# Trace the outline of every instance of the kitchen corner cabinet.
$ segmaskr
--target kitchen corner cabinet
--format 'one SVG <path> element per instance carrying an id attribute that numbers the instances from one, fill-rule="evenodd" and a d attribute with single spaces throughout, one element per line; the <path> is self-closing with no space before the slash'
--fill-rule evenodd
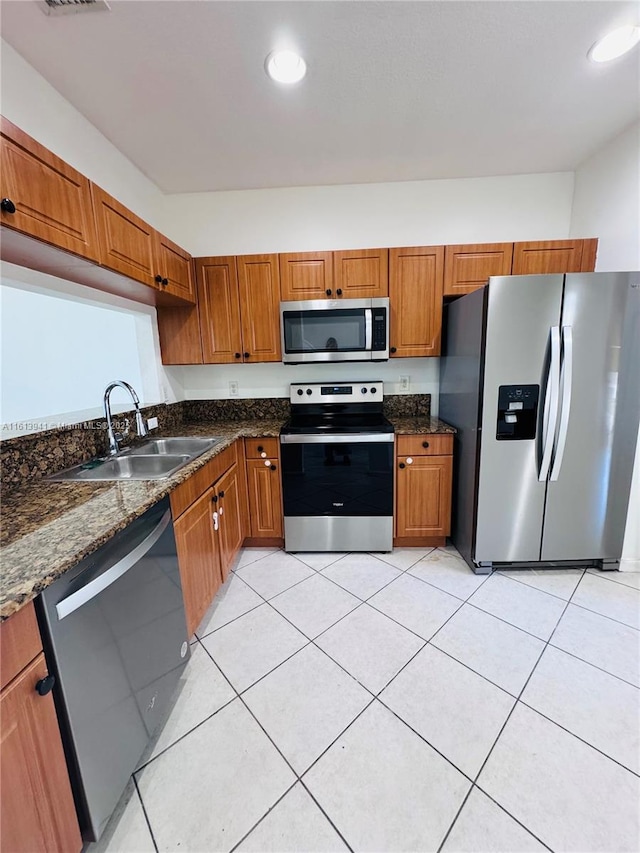
<path id="1" fill-rule="evenodd" d="M 394 545 L 444 545 L 450 532 L 451 514 L 453 459 L 453 434 L 426 434 L 422 435 L 398 435 L 396 445 L 396 491 L 395 536 Z"/>
<path id="2" fill-rule="evenodd" d="M 490 276 L 501 276 L 510 275 L 512 270 L 513 243 L 492 243 L 488 244 L 454 245 L 445 247 L 444 286 L 444 296 L 451 296 L 462 295 L 473 291 L 486 284 L 487 280 Z"/>
<path id="3" fill-rule="evenodd" d="M 593 271 L 595 267 L 597 240 L 593 239 L 577 240 L 522 242 L 515 243 L 512 270 L 513 275 L 526 275 Z"/>
<path id="4" fill-rule="evenodd" d="M 0 766 L 2 797 L 0 808 L 0 834 L 2 850 L 8 853 L 75 853 L 82 850 L 82 843 L 52 693 L 39 694 L 38 690 L 45 690 L 42 680 L 48 675 L 33 605 L 29 603 L 0 626 L 0 639 L 2 659 L 2 689 L 0 693 L 1 744 L 0 751 Z"/>
<path id="5" fill-rule="evenodd" d="M 291 253 L 279 255 L 279 261 L 281 296 L 282 301 L 309 300 L 315 300 L 331 298 L 336 298 L 336 294 L 333 279 L 333 252 L 308 252 L 306 253 Z"/>
<path id="6" fill-rule="evenodd" d="M 385 249 L 370 249 L 339 251 L 333 252 L 335 293 L 338 297 L 351 298 L 388 297 L 389 293 L 388 275 L 389 251 Z"/>
<path id="7" fill-rule="evenodd" d="M 444 265 L 444 246 L 389 249 L 389 290 L 391 319 L 390 326 L 390 353 L 392 357 L 407 357 L 436 356 L 440 354 L 441 338 Z"/>
<path id="8" fill-rule="evenodd" d="M 177 297 L 187 303 L 196 303 L 192 256 L 160 232 L 155 232 L 155 243 L 156 273 L 154 279 L 161 293 Z"/>
<path id="9" fill-rule="evenodd" d="M 283 519 L 282 496 L 278 439 L 273 438 L 245 439 L 249 516 L 249 534 L 247 544 L 282 544 L 283 530 Z"/>
<path id="10" fill-rule="evenodd" d="M 81 174 L 6 119 L 2 118 L 0 152 L 1 190 L 0 221 L 3 225 L 52 244 L 89 260 L 97 261 L 99 251 L 92 205 L 90 182 Z"/>

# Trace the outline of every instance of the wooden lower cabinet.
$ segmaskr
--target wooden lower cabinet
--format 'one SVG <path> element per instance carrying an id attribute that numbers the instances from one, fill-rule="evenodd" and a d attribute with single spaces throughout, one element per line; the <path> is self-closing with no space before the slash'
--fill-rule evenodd
<path id="1" fill-rule="evenodd" d="M 214 489 L 210 488 L 183 513 L 174 523 L 174 527 L 189 638 L 194 633 L 222 582 L 219 559 L 219 540 L 215 535 L 213 514 L 214 510 Z"/>
<path id="2" fill-rule="evenodd" d="M 0 846 L 7 853 L 77 853 L 83 845 L 78 824 L 52 693 L 40 696 L 35 687 L 48 674 L 32 603 L 3 623 L 1 633 L 2 643 L 23 651 L 21 670 L 0 692 L 0 770 L 2 795 L 0 809 Z M 27 660 L 35 644 L 41 650 L 33 660 Z M 16 622 L 20 629 L 15 643 L 11 637 Z M 21 618 L 28 608 L 31 612 L 28 619 Z M 3 669 L 7 660 L 3 652 Z M 34 635 L 27 638 L 25 631 Z"/>
<path id="3" fill-rule="evenodd" d="M 244 540 L 244 518 L 246 514 L 243 504 L 245 498 L 244 491 L 244 483 L 241 479 L 241 468 L 236 464 L 216 483 L 217 508 L 219 513 L 218 534 L 221 575 L 224 582 L 228 576 L 236 555 Z"/>
<path id="4" fill-rule="evenodd" d="M 395 534 L 396 544 L 415 545 L 442 545 L 450 532 L 453 461 L 453 435 L 424 436 L 399 436 L 397 441 Z"/>
<path id="5" fill-rule="evenodd" d="M 249 517 L 249 544 L 254 540 L 281 540 L 283 536 L 283 517 L 281 479 L 278 441 L 274 438 L 245 439 Z"/>

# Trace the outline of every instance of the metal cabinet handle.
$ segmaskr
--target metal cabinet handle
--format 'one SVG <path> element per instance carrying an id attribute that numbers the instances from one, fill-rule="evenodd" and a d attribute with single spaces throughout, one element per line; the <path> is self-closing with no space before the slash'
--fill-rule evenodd
<path id="1" fill-rule="evenodd" d="M 6 213 L 13 214 L 16 212 L 16 208 L 14 204 L 11 199 L 7 198 L 3 198 L 0 203 L 0 207 L 2 211 Z"/>
<path id="2" fill-rule="evenodd" d="M 264 449 L 262 445 L 260 445 L 257 447 L 257 451 L 261 453 L 262 453 Z"/>
<path id="3" fill-rule="evenodd" d="M 390 352 L 391 354 L 395 354 L 397 352 L 397 348 L 395 347 L 390 347 Z"/>
<path id="4" fill-rule="evenodd" d="M 240 359 L 242 357 L 241 353 L 237 352 L 235 354 L 235 358 L 238 359 Z"/>
<path id="5" fill-rule="evenodd" d="M 244 357 L 244 358 L 248 358 L 250 357 L 250 353 L 249 352 L 245 352 L 243 353 Z"/>
<path id="6" fill-rule="evenodd" d="M 168 509 L 158 524 L 150 534 L 135 548 L 122 559 L 102 574 L 62 600 L 56 606 L 57 617 L 61 620 L 94 598 L 116 581 L 137 563 L 155 544 L 171 522 L 171 513 Z"/>
<path id="7" fill-rule="evenodd" d="M 276 465 L 274 464 L 270 464 L 270 470 L 275 471 L 276 469 Z"/>
<path id="8" fill-rule="evenodd" d="M 224 498 L 225 493 L 224 490 L 221 490 L 218 495 L 218 496 L 220 499 Z"/>
<path id="9" fill-rule="evenodd" d="M 422 447 L 426 449 L 427 448 L 430 446 L 428 441 L 423 441 L 422 443 Z"/>
<path id="10" fill-rule="evenodd" d="M 326 296 L 331 296 L 332 294 L 332 290 L 330 289 L 326 289 L 325 294 L 326 292 Z"/>
<path id="11" fill-rule="evenodd" d="M 162 282 L 162 276 L 158 274 L 159 275 L 156 275 L 154 279 L 157 284 L 161 284 Z"/>
<path id="12" fill-rule="evenodd" d="M 400 464 L 399 462 L 399 467 L 400 469 L 404 469 L 406 466 L 404 465 L 406 464 L 401 462 Z"/>
<path id="13" fill-rule="evenodd" d="M 168 282 L 169 283 L 167 278 L 162 278 L 161 282 L 164 287 L 168 286 Z"/>
<path id="14" fill-rule="evenodd" d="M 338 296 L 342 296 L 342 289 L 338 288 L 336 291 L 336 292 Z"/>

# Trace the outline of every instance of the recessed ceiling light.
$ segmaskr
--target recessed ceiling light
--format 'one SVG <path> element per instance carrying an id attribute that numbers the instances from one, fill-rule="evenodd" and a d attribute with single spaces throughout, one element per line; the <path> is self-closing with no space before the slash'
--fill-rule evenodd
<path id="1" fill-rule="evenodd" d="M 640 40 L 640 27 L 631 25 L 627 25 L 619 28 L 609 33 L 594 44 L 588 53 L 588 57 L 594 62 L 598 63 L 605 62 L 615 59 L 632 49 Z"/>
<path id="2" fill-rule="evenodd" d="M 306 64 L 303 58 L 294 52 L 289 50 L 275 51 L 269 54 L 265 61 L 265 69 L 268 75 L 274 80 L 281 83 L 290 84 L 299 82 L 306 75 Z"/>

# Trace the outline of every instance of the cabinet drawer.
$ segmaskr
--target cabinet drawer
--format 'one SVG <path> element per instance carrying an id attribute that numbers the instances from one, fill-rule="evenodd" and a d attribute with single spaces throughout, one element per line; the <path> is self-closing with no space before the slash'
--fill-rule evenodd
<path id="1" fill-rule="evenodd" d="M 35 614 L 34 603 L 30 602 L 0 625 L 0 665 L 1 687 L 3 688 L 42 651 L 42 642 Z"/>
<path id="2" fill-rule="evenodd" d="M 271 458 L 278 459 L 278 440 L 275 438 L 261 438 L 259 439 L 245 439 L 246 459 Z M 261 455 L 266 452 L 266 456 Z"/>
<path id="3" fill-rule="evenodd" d="M 238 441 L 235 441 L 232 445 L 210 460 L 207 464 L 197 471 L 187 480 L 178 486 L 170 495 L 171 510 L 174 521 L 227 471 L 237 462 L 237 451 Z"/>
<path id="4" fill-rule="evenodd" d="M 399 457 L 404 456 L 445 455 L 449 455 L 453 453 L 453 434 L 425 434 L 421 435 L 398 435 L 396 442 L 396 455 Z"/>

